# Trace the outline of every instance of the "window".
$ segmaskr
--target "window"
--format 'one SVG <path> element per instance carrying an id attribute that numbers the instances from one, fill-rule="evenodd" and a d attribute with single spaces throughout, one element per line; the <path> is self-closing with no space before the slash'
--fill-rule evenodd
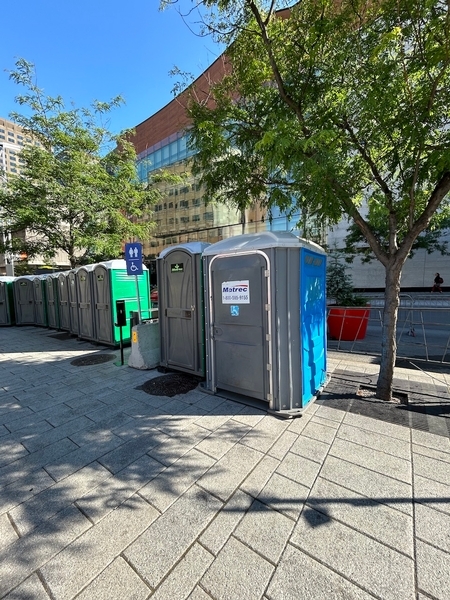
<path id="1" fill-rule="evenodd" d="M 23 140 L 23 136 L 21 135 L 17 135 L 17 139 L 19 140 Z"/>
<path id="2" fill-rule="evenodd" d="M 169 209 L 173 208 L 174 204 L 175 203 L 171 202 L 168 204 Z"/>
<path id="3" fill-rule="evenodd" d="M 200 221 L 200 215 L 196 214 L 197 215 L 193 215 L 192 220 L 193 222 L 197 222 Z"/>
<path id="4" fill-rule="evenodd" d="M 189 201 L 185 200 L 181 200 L 183 201 L 180 201 L 180 208 L 188 208 L 189 204 Z"/>
<path id="5" fill-rule="evenodd" d="M 214 217 L 214 213 L 212 212 L 205 212 L 204 215 L 204 219 L 207 221 L 213 221 Z"/>
<path id="6" fill-rule="evenodd" d="M 198 198 L 194 198 L 192 202 L 193 206 L 200 206 L 201 200 Z"/>
<path id="7" fill-rule="evenodd" d="M 188 223 L 189 221 L 189 216 L 185 216 L 180 218 L 181 223 Z"/>

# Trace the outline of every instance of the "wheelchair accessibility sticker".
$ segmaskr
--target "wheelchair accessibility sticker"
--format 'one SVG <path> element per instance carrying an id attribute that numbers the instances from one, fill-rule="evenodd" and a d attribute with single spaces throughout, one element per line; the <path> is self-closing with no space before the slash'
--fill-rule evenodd
<path id="1" fill-rule="evenodd" d="M 232 317 L 235 317 L 239 316 L 239 305 L 231 305 L 230 308 L 230 312 Z"/>

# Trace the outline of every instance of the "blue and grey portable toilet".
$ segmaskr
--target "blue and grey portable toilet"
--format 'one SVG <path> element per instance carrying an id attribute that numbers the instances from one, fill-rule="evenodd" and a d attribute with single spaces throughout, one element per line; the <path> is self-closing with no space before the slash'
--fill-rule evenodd
<path id="1" fill-rule="evenodd" d="M 326 253 L 321 247 L 287 232 L 263 232 L 232 237 L 211 245 L 203 251 L 203 267 L 205 279 L 206 389 L 214 393 L 220 390 L 267 402 L 269 410 L 294 416 L 316 397 L 326 381 Z"/>
<path id="2" fill-rule="evenodd" d="M 13 287 L 14 277 L 8 276 L 0 276 L 0 326 L 9 326 L 15 324 L 14 298 Z"/>
<path id="3" fill-rule="evenodd" d="M 92 264 L 79 267 L 75 273 L 75 278 L 77 295 L 78 311 L 78 335 L 81 339 L 95 341 L 95 328 L 93 302 L 93 282 L 92 275 L 95 265 Z"/>
<path id="4" fill-rule="evenodd" d="M 204 344 L 204 317 L 203 302 L 202 253 L 210 244 L 199 242 L 192 242 L 166 248 L 160 254 L 157 260 L 158 290 L 158 313 L 160 328 L 160 365 L 174 370 L 186 372 L 201 377 L 205 377 Z"/>
<path id="5" fill-rule="evenodd" d="M 35 325 L 35 310 L 33 276 L 20 276 L 15 279 L 13 283 L 16 320 L 17 325 Z"/>
<path id="6" fill-rule="evenodd" d="M 70 334 L 79 336 L 79 328 L 78 305 L 78 301 L 76 279 L 76 273 L 77 269 L 71 269 L 67 274 L 67 286 L 69 307 L 70 321 Z"/>
<path id="7" fill-rule="evenodd" d="M 69 293 L 69 288 L 68 271 L 58 273 L 57 278 L 57 296 L 59 319 L 59 328 L 65 331 L 70 331 L 70 316 Z"/>
<path id="8" fill-rule="evenodd" d="M 49 328 L 59 329 L 58 282 L 58 273 L 50 273 L 43 276 L 43 282 L 45 290 L 45 298 L 47 314 L 47 323 Z"/>

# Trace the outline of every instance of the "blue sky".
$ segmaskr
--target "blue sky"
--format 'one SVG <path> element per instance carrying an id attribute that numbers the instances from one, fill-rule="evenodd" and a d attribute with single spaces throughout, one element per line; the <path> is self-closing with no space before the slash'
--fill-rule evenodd
<path id="1" fill-rule="evenodd" d="M 117 95 L 123 96 L 126 104 L 112 112 L 109 128 L 114 132 L 137 125 L 173 99 L 172 90 L 177 80 L 168 74 L 175 66 L 198 77 L 220 54 L 220 50 L 210 38 L 200 38 L 194 34 L 173 7 L 159 12 L 159 0 L 31 0 L 10 0 L 2 4 L 1 14 L 3 23 L 0 47 L 0 117 L 7 118 L 10 112 L 23 110 L 14 102 L 15 96 L 24 90 L 9 80 L 8 71 L 13 69 L 17 58 L 23 58 L 35 64 L 38 84 L 49 95 L 61 95 L 68 105 L 71 101 L 78 107 L 88 106 L 93 100 L 106 101 Z M 187 18 L 191 28 L 197 29 L 198 14 Z M 184 6 L 191 5 L 185 0 Z"/>

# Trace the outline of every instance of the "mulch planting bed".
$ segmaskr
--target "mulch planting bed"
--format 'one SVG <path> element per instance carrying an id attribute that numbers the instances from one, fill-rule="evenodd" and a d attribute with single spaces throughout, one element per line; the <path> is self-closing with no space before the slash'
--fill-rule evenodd
<path id="1" fill-rule="evenodd" d="M 183 373 L 170 373 L 165 375 L 159 376 L 149 380 L 137 388 L 151 395 L 172 397 L 179 394 L 184 394 L 194 389 L 198 386 L 200 379 L 191 375 Z"/>

